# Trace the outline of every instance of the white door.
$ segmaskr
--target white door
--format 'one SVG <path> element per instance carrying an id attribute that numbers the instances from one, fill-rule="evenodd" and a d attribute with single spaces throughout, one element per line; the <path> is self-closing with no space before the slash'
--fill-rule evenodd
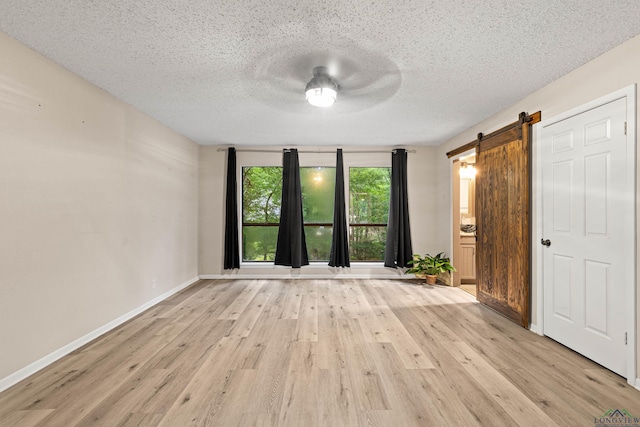
<path id="1" fill-rule="evenodd" d="M 544 334 L 554 339 L 622 376 L 626 376 L 627 367 L 625 297 L 626 285 L 635 278 L 629 277 L 628 266 L 634 264 L 634 184 L 627 178 L 627 156 L 631 154 L 626 135 L 626 97 L 541 128 L 543 240 L 549 240 L 543 249 Z"/>

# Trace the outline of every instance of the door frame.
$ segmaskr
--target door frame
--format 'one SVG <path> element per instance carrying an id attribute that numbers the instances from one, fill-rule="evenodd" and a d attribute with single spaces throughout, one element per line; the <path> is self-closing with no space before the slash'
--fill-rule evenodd
<path id="1" fill-rule="evenodd" d="M 636 85 L 633 84 L 619 90 L 542 121 L 534 127 L 536 134 L 534 148 L 535 173 L 534 186 L 535 217 L 534 221 L 535 227 L 531 244 L 535 246 L 532 251 L 536 258 L 534 269 L 536 276 L 536 292 L 534 293 L 536 301 L 536 326 L 532 325 L 531 330 L 544 336 L 544 318 L 543 259 L 542 246 L 538 243 L 543 238 L 542 209 L 542 129 L 553 124 L 619 99 L 626 98 L 627 118 L 627 142 L 630 152 L 627 158 L 627 182 L 631 183 L 633 212 L 632 229 L 633 242 L 629 244 L 634 264 L 626 266 L 628 277 L 632 278 L 625 286 L 625 293 L 627 302 L 625 323 L 627 331 L 627 382 L 636 388 L 640 388 L 640 380 L 636 380 L 637 346 L 637 270 L 638 240 L 636 235 L 637 227 L 637 193 L 636 172 L 637 168 L 636 153 Z"/>
<path id="2" fill-rule="evenodd" d="M 461 258 L 460 241 L 460 198 L 460 180 L 459 176 L 460 166 L 460 156 L 451 162 L 452 209 L 451 222 L 452 220 L 452 244 L 451 257 L 453 265 L 455 266 Z M 461 275 L 458 269 L 454 272 L 452 272 L 452 286 L 457 287 L 461 285 Z M 457 211 L 459 215 L 455 215 Z M 458 179 L 456 181 L 456 175 Z"/>
<path id="3" fill-rule="evenodd" d="M 457 172 L 454 167 L 454 162 L 459 159 L 477 153 L 475 146 L 457 154 L 449 158 L 449 193 L 450 197 L 449 210 L 449 228 L 451 231 L 449 235 L 449 243 L 451 250 L 451 261 L 454 266 L 457 261 L 455 255 L 458 254 L 455 250 L 456 239 L 454 237 L 455 229 L 454 212 L 455 214 L 454 195 L 454 186 L 453 181 Z M 452 286 L 456 283 L 454 278 L 452 276 Z M 459 228 L 457 232 L 459 236 Z M 460 273 L 452 273 L 456 275 Z M 459 175 L 457 175 L 457 176 L 459 180 Z M 459 200 L 458 202 L 458 208 L 459 206 Z M 458 196 L 459 198 L 459 191 Z"/>

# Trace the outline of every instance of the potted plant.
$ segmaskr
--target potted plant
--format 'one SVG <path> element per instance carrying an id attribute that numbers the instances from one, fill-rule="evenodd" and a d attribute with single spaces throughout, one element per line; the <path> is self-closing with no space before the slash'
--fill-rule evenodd
<path id="1" fill-rule="evenodd" d="M 436 284 L 437 275 L 442 273 L 456 271 L 450 262 L 449 258 L 445 257 L 443 251 L 434 256 L 428 254 L 423 257 L 418 254 L 413 254 L 413 259 L 408 263 L 412 265 L 412 267 L 404 273 L 407 274 L 414 274 L 420 278 L 424 275 L 427 284 Z"/>

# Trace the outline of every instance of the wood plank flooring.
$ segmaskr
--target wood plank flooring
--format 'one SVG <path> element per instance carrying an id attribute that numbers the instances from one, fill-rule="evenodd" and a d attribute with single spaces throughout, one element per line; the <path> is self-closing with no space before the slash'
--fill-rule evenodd
<path id="1" fill-rule="evenodd" d="M 478 295 L 477 294 L 477 288 L 475 284 L 462 284 L 458 287 L 462 290 L 469 293 L 474 296 Z"/>
<path id="2" fill-rule="evenodd" d="M 211 280 L 199 282 L 0 394 L 0 426 L 395 426 L 589 426 L 609 409 L 623 409 L 640 417 L 640 392 L 627 385 L 624 379 L 551 340 L 530 333 L 476 302 L 472 296 L 460 289 L 389 280 Z"/>

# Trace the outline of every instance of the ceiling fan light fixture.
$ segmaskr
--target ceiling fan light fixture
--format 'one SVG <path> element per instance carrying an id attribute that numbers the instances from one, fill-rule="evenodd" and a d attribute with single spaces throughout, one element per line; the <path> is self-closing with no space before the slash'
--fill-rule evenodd
<path id="1" fill-rule="evenodd" d="M 314 106 L 321 107 L 328 107 L 334 104 L 336 100 L 337 96 L 337 92 L 332 89 L 319 87 L 321 88 L 312 88 L 306 90 L 306 98 L 309 103 Z"/>
<path id="2" fill-rule="evenodd" d="M 323 66 L 319 66 L 314 68 L 313 72 L 314 76 L 306 86 L 305 91 L 307 101 L 313 106 L 324 107 L 329 107 L 336 101 L 337 97 L 338 86 L 336 82 L 329 76 L 327 68 Z"/>

